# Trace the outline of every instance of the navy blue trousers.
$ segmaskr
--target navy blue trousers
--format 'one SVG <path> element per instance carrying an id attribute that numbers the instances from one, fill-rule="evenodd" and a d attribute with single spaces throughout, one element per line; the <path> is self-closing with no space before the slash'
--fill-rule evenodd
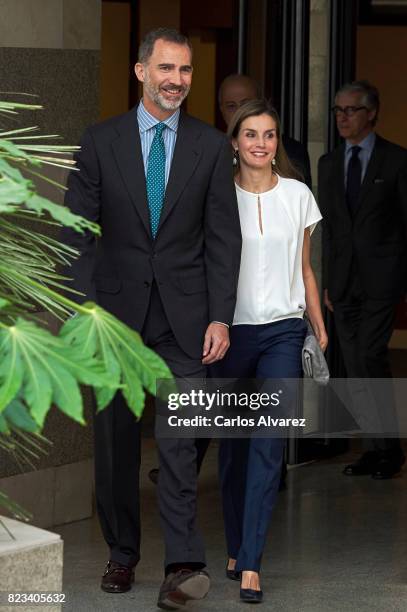
<path id="1" fill-rule="evenodd" d="M 237 559 L 236 570 L 246 570 L 259 571 L 272 511 L 277 497 L 285 443 L 285 438 L 250 437 L 242 439 L 234 438 L 222 439 L 220 444 L 219 459 L 219 468 L 227 549 L 229 557 Z M 219 377 L 256 379 L 297 378 L 302 377 L 301 352 L 307 326 L 301 318 L 291 318 L 285 320 L 263 325 L 236 325 L 231 328 L 231 347 L 214 374 Z M 270 381 L 264 380 L 262 391 L 266 391 Z"/>

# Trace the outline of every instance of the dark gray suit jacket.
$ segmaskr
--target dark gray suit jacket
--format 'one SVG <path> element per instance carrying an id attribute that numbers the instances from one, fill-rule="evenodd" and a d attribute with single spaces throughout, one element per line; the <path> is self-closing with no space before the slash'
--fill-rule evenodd
<path id="1" fill-rule="evenodd" d="M 290 160 L 303 176 L 304 182 L 312 191 L 312 182 L 310 160 L 306 147 L 296 140 L 283 134 L 282 137 L 282 141 L 287 154 Z"/>
<path id="2" fill-rule="evenodd" d="M 66 273 L 73 278 L 73 286 L 136 330 L 141 331 L 148 309 L 152 282 L 156 282 L 171 328 L 181 348 L 193 358 L 201 357 L 204 333 L 209 322 L 218 321 L 231 324 L 233 318 L 240 261 L 241 235 L 233 176 L 231 147 L 224 135 L 206 124 L 181 112 L 172 164 L 156 240 L 151 237 L 145 178 L 136 109 L 87 129 L 81 141 L 81 151 L 76 157 L 79 171 L 70 173 L 66 203 L 72 211 L 99 223 L 102 229 L 102 238 L 97 240 L 89 233 L 82 235 L 65 228 L 63 232 L 63 241 L 79 249 L 81 256 Z"/>
<path id="3" fill-rule="evenodd" d="M 360 282 L 368 297 L 373 299 L 396 300 L 405 292 L 407 284 L 407 150 L 378 136 L 361 187 L 357 213 L 352 221 L 347 207 L 345 195 L 344 162 L 345 145 L 343 144 L 332 152 L 321 157 L 319 161 L 318 176 L 318 188 L 319 204 L 323 218 L 323 286 L 328 289 L 330 300 L 337 301 L 342 299 L 349 285 L 352 260 L 354 258 Z"/>

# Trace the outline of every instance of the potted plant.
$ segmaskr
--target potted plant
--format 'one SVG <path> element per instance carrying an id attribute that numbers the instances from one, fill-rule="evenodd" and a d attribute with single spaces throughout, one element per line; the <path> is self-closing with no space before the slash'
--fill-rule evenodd
<path id="1" fill-rule="evenodd" d="M 45 164 L 65 168 L 75 167 L 69 156 L 77 147 L 50 144 L 52 136 L 36 135 L 36 127 L 9 129 L 0 125 L 0 439 L 0 450 L 13 453 L 17 460 L 28 460 L 43 449 L 45 440 L 40 434 L 52 405 L 79 423 L 84 424 L 83 403 L 80 385 L 93 386 L 98 411 L 105 408 L 119 388 L 126 399 L 130 410 L 138 417 L 142 415 L 146 391 L 156 395 L 156 379 L 172 379 L 171 373 L 163 360 L 143 344 L 140 335 L 94 303 L 89 302 L 79 305 L 67 296 L 64 280 L 57 268 L 79 254 L 43 231 L 46 224 L 70 226 L 79 232 L 90 231 L 97 234 L 101 231 L 98 225 L 71 213 L 68 209 L 40 196 L 32 179 L 49 180 L 40 170 Z M 26 109 L 40 109 L 39 105 L 0 101 L 0 117 L 7 117 Z M 38 318 L 38 310 L 49 311 L 63 323 L 58 332 L 53 334 Z M 28 515 L 17 505 L 0 492 L 0 505 L 25 520 Z"/>

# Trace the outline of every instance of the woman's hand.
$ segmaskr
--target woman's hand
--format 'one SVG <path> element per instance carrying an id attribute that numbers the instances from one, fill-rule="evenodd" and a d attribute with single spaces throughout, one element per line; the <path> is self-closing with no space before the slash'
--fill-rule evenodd
<path id="1" fill-rule="evenodd" d="M 325 328 L 326 327 L 322 324 L 323 325 L 317 325 L 313 326 L 315 335 L 322 351 L 325 352 L 326 349 L 328 344 L 328 337 Z"/>
<path id="2" fill-rule="evenodd" d="M 314 332 L 320 347 L 324 352 L 328 344 L 328 338 L 323 320 L 321 309 L 318 289 L 314 273 L 313 272 L 310 260 L 310 231 L 307 227 L 304 232 L 304 239 L 302 257 L 302 268 L 305 291 L 306 310 Z"/>

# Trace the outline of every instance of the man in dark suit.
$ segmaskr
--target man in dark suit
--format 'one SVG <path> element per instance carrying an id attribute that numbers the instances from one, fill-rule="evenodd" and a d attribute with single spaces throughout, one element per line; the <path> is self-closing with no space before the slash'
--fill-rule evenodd
<path id="1" fill-rule="evenodd" d="M 385 140 L 374 131 L 379 109 L 379 94 L 376 88 L 363 80 L 343 86 L 336 94 L 334 110 L 339 135 L 346 141 L 332 152 L 321 157 L 318 171 L 319 203 L 323 216 L 323 283 L 325 304 L 333 314 L 348 378 L 391 378 L 388 356 L 388 344 L 393 330 L 396 305 L 406 290 L 407 270 L 407 150 Z M 378 438 L 366 443 L 366 452 L 354 463 L 345 467 L 344 473 L 348 475 L 370 474 L 376 479 L 390 478 L 400 471 L 404 458 L 398 438 Z M 371 404 L 371 417 L 376 410 L 379 422 L 392 424 L 390 431 L 395 430 L 394 405 L 390 386 L 382 384 L 387 393 L 378 408 Z M 372 397 L 372 403 L 379 403 L 379 398 Z M 384 426 L 375 433 L 389 430 Z"/>
<path id="2" fill-rule="evenodd" d="M 222 82 L 219 88 L 218 99 L 220 110 L 227 127 L 234 114 L 245 102 L 262 97 L 258 83 L 252 78 L 246 75 L 240 74 L 233 74 L 226 77 Z M 290 160 L 300 172 L 304 178 L 304 181 L 311 190 L 312 182 L 309 156 L 305 147 L 298 141 L 283 134 L 282 141 L 285 149 Z"/>
<path id="3" fill-rule="evenodd" d="M 143 100 L 128 113 L 87 129 L 83 137 L 77 160 L 79 171 L 70 174 L 66 203 L 74 211 L 101 224 L 102 236 L 98 243 L 90 233 L 84 236 L 65 230 L 65 241 L 79 249 L 81 256 L 73 265 L 74 286 L 141 334 L 144 341 L 166 361 L 175 376 L 184 379 L 205 377 L 207 365 L 223 357 L 229 346 L 228 328 L 233 318 L 240 259 L 241 237 L 232 171 L 231 147 L 225 136 L 213 128 L 181 112 L 179 108 L 188 93 L 192 77 L 192 51 L 188 40 L 176 31 L 162 28 L 149 33 L 141 45 L 135 71 L 143 86 Z M 139 498 L 140 424 L 128 409 L 119 392 L 109 407 L 95 417 L 95 463 L 97 507 L 103 533 L 110 550 L 110 559 L 102 580 L 102 590 L 116 593 L 129 590 L 134 579 L 134 568 L 139 559 L 140 539 Z M 196 523 L 196 447 L 193 439 L 157 439 L 160 459 L 159 506 L 165 541 L 165 579 L 159 592 L 158 607 L 174 609 L 183 606 L 188 599 L 202 599 L 210 588 L 203 545 Z"/>

